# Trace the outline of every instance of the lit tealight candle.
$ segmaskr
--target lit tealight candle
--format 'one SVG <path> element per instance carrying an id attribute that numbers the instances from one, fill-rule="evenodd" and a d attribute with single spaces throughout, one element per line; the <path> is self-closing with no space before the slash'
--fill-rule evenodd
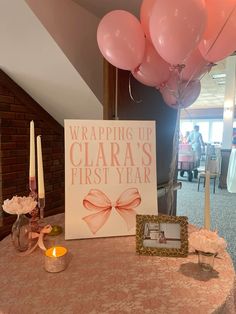
<path id="1" fill-rule="evenodd" d="M 56 246 L 46 250 L 45 255 L 45 270 L 49 272 L 59 272 L 63 271 L 66 267 L 67 266 L 66 263 L 67 249 L 63 247 Z"/>

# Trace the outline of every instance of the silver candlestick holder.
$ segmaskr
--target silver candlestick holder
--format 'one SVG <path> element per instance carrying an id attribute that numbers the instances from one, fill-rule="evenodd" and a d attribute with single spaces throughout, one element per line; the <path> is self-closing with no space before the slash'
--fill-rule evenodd
<path id="1" fill-rule="evenodd" d="M 38 204 L 39 212 L 39 216 L 41 220 L 44 218 L 44 214 L 45 202 L 45 198 L 38 198 Z"/>
<path id="2" fill-rule="evenodd" d="M 33 232 L 40 232 L 42 228 L 42 221 L 44 217 L 45 199 L 46 198 L 38 198 L 37 188 L 36 183 L 36 179 L 35 177 L 29 179 L 29 187 L 30 191 L 29 196 L 31 196 L 36 202 L 37 200 L 37 206 L 30 212 L 31 217 L 30 221 L 31 229 Z"/>

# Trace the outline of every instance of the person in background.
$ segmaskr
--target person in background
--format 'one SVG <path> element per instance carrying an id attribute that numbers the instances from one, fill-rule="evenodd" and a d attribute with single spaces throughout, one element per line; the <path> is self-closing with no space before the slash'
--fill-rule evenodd
<path id="1" fill-rule="evenodd" d="M 189 142 L 192 146 L 192 148 L 196 155 L 197 166 L 201 165 L 200 164 L 200 161 L 202 152 L 204 149 L 204 144 L 201 133 L 199 131 L 199 126 L 195 124 L 194 129 L 190 134 L 188 140 Z"/>
<path id="2" fill-rule="evenodd" d="M 159 235 L 159 243 L 166 243 L 167 241 L 165 236 L 164 231 L 161 231 Z"/>
<path id="3" fill-rule="evenodd" d="M 183 135 L 181 131 L 179 133 L 179 143 L 182 143 L 184 135 L 183 137 Z"/>
<path id="4" fill-rule="evenodd" d="M 190 132 L 188 131 L 187 130 L 184 137 L 183 135 L 182 142 L 183 144 L 187 144 L 189 142 L 189 138 Z"/>

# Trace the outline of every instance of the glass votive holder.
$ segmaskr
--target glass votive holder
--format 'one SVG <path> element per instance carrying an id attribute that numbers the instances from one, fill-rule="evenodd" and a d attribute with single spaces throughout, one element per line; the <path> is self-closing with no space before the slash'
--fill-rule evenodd
<path id="1" fill-rule="evenodd" d="M 200 251 L 198 251 L 198 263 L 202 270 L 205 271 L 212 271 L 214 266 L 214 260 L 216 255 L 215 253 L 211 253 Z"/>
<path id="2" fill-rule="evenodd" d="M 56 247 L 52 247 L 46 250 L 44 260 L 44 266 L 46 271 L 48 272 L 55 273 L 63 271 L 67 266 L 67 249 L 63 247 L 59 246 L 54 246 Z"/>
<path id="3" fill-rule="evenodd" d="M 45 236 L 45 245 L 47 248 L 58 247 L 62 246 L 61 244 L 62 240 L 61 236 L 59 235 L 61 234 L 56 231 L 58 230 L 53 227 L 55 226 L 52 226 L 52 231 L 48 234 Z"/>
<path id="4" fill-rule="evenodd" d="M 50 236 L 56 236 L 60 235 L 63 231 L 63 228 L 61 226 L 57 225 L 52 225 L 52 229 L 49 235 Z"/>

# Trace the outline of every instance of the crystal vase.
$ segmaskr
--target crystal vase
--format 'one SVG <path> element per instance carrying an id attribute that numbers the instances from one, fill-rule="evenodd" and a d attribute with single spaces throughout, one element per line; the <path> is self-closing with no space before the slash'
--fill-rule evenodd
<path id="1" fill-rule="evenodd" d="M 216 255 L 215 253 L 211 253 L 200 251 L 198 251 L 198 263 L 202 270 L 205 271 L 212 271 L 214 266 L 214 260 Z"/>
<path id="2" fill-rule="evenodd" d="M 23 214 L 19 214 L 18 213 L 17 218 L 12 227 L 11 237 L 12 239 L 13 244 L 16 249 L 21 252 L 26 251 L 29 247 L 30 249 L 31 242 L 30 231 L 30 223 L 29 225 L 30 220 Z"/>

